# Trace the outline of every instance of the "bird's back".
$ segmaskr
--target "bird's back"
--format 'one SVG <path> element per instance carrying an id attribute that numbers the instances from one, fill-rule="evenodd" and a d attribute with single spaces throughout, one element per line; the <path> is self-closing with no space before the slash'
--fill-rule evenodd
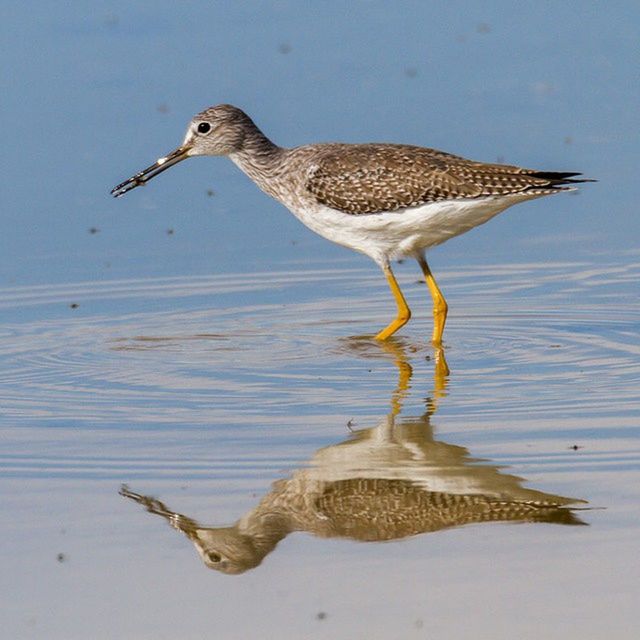
<path id="1" fill-rule="evenodd" d="M 320 204 L 348 214 L 357 215 L 399 210 L 439 201 L 511 194 L 542 195 L 570 188 L 570 184 L 583 181 L 574 178 L 578 173 L 540 171 L 509 165 L 482 163 L 433 149 L 409 145 L 376 143 L 366 144 L 325 143 L 300 147 L 290 150 L 289 161 L 305 168 L 304 187 L 306 194 Z"/>

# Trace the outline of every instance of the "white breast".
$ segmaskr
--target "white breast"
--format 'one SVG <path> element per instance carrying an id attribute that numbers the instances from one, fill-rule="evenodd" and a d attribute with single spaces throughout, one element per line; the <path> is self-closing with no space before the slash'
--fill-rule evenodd
<path id="1" fill-rule="evenodd" d="M 290 207 L 291 211 L 308 227 L 328 240 L 366 254 L 379 263 L 405 256 L 416 256 L 428 249 L 486 222 L 505 209 L 522 201 L 539 197 L 535 195 L 512 194 L 504 196 L 489 196 L 484 198 L 447 200 L 391 212 L 358 215 L 348 214 L 321 205 L 309 207 Z"/>

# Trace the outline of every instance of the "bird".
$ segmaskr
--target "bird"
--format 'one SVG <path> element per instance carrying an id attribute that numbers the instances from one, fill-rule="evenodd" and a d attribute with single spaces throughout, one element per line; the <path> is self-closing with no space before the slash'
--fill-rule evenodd
<path id="1" fill-rule="evenodd" d="M 191 119 L 183 142 L 179 147 L 112 189 L 111 195 L 119 197 L 187 158 L 194 156 L 228 156 L 258 187 L 284 205 L 307 227 L 328 240 L 367 255 L 380 267 L 385 276 L 397 307 L 396 316 L 374 336 L 379 341 L 386 341 L 410 320 L 411 311 L 391 267 L 391 261 L 413 257 L 418 262 L 433 302 L 433 320 L 432 345 L 440 348 L 449 307 L 426 261 L 426 251 L 489 220 L 512 205 L 558 192 L 575 190 L 574 184 L 593 181 L 580 177 L 582 173 L 536 170 L 510 165 L 479 162 L 434 149 L 406 144 L 380 143 L 321 143 L 285 148 L 274 144 L 243 110 L 227 103 L 206 108 Z"/>

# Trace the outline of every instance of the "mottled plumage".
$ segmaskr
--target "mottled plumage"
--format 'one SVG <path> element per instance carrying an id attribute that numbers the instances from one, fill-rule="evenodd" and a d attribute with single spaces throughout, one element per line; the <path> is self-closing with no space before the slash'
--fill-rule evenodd
<path id="1" fill-rule="evenodd" d="M 304 531 L 323 538 L 347 538 L 364 542 L 379 542 L 395 540 L 454 527 L 491 522 L 546 523 L 565 525 L 584 525 L 568 505 L 579 501 L 523 488 L 541 499 L 521 500 L 507 493 L 501 498 L 475 493 L 432 492 L 407 479 L 376 477 L 355 477 L 334 481 L 313 480 L 313 471 L 303 470 L 295 473 L 293 478 L 277 481 L 256 507 L 244 515 L 234 525 L 221 527 L 204 526 L 188 516 L 171 511 L 160 500 L 132 492 L 128 487 L 122 487 L 120 494 L 143 505 L 149 512 L 162 516 L 176 529 L 184 533 L 193 542 L 207 567 L 230 574 L 237 574 L 258 566 L 266 555 L 275 549 L 278 543 L 294 531 Z M 447 474 L 449 478 L 455 478 L 450 469 Z"/>
<path id="2" fill-rule="evenodd" d="M 273 144 L 242 110 L 223 104 L 205 110 L 194 117 L 181 146 L 155 163 L 114 188 L 111 193 L 117 197 L 140 185 L 187 157 L 198 155 L 226 155 L 264 191 L 282 203 L 308 227 L 323 237 L 371 257 L 384 271 L 398 307 L 397 317 L 375 337 L 380 340 L 386 340 L 409 320 L 410 312 L 389 264 L 392 259 L 408 256 L 418 260 L 434 302 L 433 344 L 440 346 L 447 312 L 447 305 L 426 262 L 425 251 L 486 222 L 506 208 L 523 201 L 570 189 L 572 184 L 586 181 L 575 177 L 579 173 L 538 171 L 514 166 L 477 162 L 429 148 L 394 144 L 315 144 L 286 149 Z"/>
<path id="3" fill-rule="evenodd" d="M 563 186 L 575 182 L 569 178 L 579 174 L 543 172 L 507 165 L 479 163 L 432 149 L 406 145 L 382 144 L 329 144 L 316 146 L 315 166 L 310 172 L 306 187 L 319 203 L 343 212 L 353 214 L 370 214 L 409 208 L 440 201 L 526 193 L 530 195 L 541 195 L 568 188 Z"/>

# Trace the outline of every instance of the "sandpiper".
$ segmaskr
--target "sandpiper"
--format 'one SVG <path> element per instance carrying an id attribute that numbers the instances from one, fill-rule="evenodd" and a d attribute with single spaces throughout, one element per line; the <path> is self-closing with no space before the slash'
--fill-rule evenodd
<path id="1" fill-rule="evenodd" d="M 401 144 L 372 143 L 364 144 L 325 143 L 283 148 L 271 142 L 245 113 L 237 107 L 221 104 L 205 110 L 193 117 L 181 146 L 114 188 L 111 193 L 117 197 L 146 182 L 166 169 L 191 156 L 227 156 L 264 191 L 286 206 L 303 224 L 327 239 L 365 254 L 374 260 L 384 272 L 397 305 L 397 316 L 374 337 L 379 340 L 386 340 L 408 322 L 411 312 L 390 266 L 390 260 L 411 256 L 418 261 L 433 300 L 434 323 L 432 341 L 435 346 L 441 346 L 448 307 L 425 258 L 426 250 L 482 224 L 512 205 L 543 196 L 573 189 L 572 184 L 589 181 L 575 177 L 581 173 L 541 171 L 507 165 L 478 162 L 433 149 Z"/>

